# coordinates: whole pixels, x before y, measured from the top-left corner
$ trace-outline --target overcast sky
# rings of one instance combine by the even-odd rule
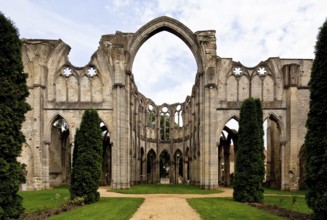
[[[74,66],[83,66],[88,63],[92,54],[96,51],[101,35],[114,33],[118,30],[124,32],[135,32],[146,23],[157,17],[165,15],[177,19],[186,25],[194,32],[201,30],[216,30],[217,48],[217,55],[221,57],[230,57],[250,67],[270,57],[293,58],[314,58],[314,47],[319,28],[325,20],[327,15],[327,0],[180,0],[39,0],[0,0],[0,11],[13,20],[20,32],[20,38],[49,39],[61,39],[72,48],[68,58]],[[190,95],[196,72],[195,60],[187,46],[178,37],[166,32],[161,32],[148,40],[140,49],[136,56],[132,69],[139,91],[159,104],[164,103],[184,102],[186,96]]]

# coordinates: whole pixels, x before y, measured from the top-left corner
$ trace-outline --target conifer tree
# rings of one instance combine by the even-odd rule
[[[255,99],[256,105],[257,114],[257,118],[259,129],[260,134],[259,139],[260,137],[260,143],[258,151],[261,152],[261,157],[258,158],[258,165],[260,178],[262,179],[262,183],[264,181],[265,177],[265,167],[264,162],[265,158],[264,151],[265,150],[264,145],[264,138],[263,115],[262,104],[260,100],[261,99]],[[261,190],[263,191],[264,189],[262,185],[260,186],[262,187]]]
[[[78,128],[76,129],[75,138],[73,151],[72,162],[72,167],[74,167],[76,160],[76,159],[78,156],[77,152],[78,146],[79,134],[79,130]]]
[[[240,119],[238,137],[238,149],[236,155],[236,163],[234,183],[234,192],[233,194],[234,200],[242,202],[261,202],[263,198],[263,182],[264,172],[263,143],[263,129],[261,132],[262,126],[262,110],[260,101],[250,98],[243,101],[240,113]]]
[[[74,163],[71,180],[70,194],[72,199],[76,197],[83,197],[86,204],[97,202],[99,199],[99,194],[97,191],[99,184],[101,176],[102,164],[102,134],[100,126],[100,119],[96,110],[92,109],[89,109],[84,112],[80,128],[76,135],[77,140],[76,141],[77,148],[76,151],[76,157],[73,161]]]
[[[22,206],[22,198],[17,193],[20,183],[23,178],[22,165],[17,161],[17,157],[21,154],[21,149],[25,139],[21,130],[22,124],[25,119],[25,114],[31,107],[26,103],[26,99],[29,93],[26,84],[27,74],[23,73],[23,66],[21,56],[21,42],[19,38],[17,29],[14,27],[13,23],[9,20],[0,12],[0,219],[17,219],[24,210]]]
[[[305,141],[306,171],[306,175],[305,180],[309,190],[306,196],[306,201],[308,205],[314,212],[314,219],[327,219],[327,91],[327,19],[321,28],[317,38],[315,49],[315,58],[313,62],[311,77],[309,84],[310,88],[310,107],[306,124],[307,130]]]

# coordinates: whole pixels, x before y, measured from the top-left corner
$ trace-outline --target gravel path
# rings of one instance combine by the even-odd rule
[[[126,197],[141,198],[145,198],[144,203],[140,207],[134,214],[131,219],[134,220],[173,220],[177,219],[180,220],[201,220],[200,215],[191,207],[189,205],[186,200],[188,198],[201,198],[224,197],[232,197],[232,189],[228,188],[219,188],[224,191],[223,193],[213,194],[123,194],[111,192],[107,192],[108,187],[102,187],[98,190],[100,193],[101,197]]]

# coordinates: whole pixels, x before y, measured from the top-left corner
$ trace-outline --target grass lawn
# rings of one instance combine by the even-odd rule
[[[242,203],[236,202],[231,198],[193,198],[191,199],[187,199],[188,203],[198,212],[203,220],[220,219],[232,220],[236,219],[247,220],[260,220],[264,219],[266,220],[285,219],[278,216],[269,213],[259,209]]]
[[[69,198],[69,192],[68,188],[56,188],[54,189],[44,190],[19,192],[18,194],[22,196],[23,198],[23,206],[26,208],[25,213],[30,213],[38,211],[61,206],[65,201],[65,198]]]
[[[118,220],[127,220],[131,218],[141,204],[143,203],[144,199],[142,198],[100,198],[99,202],[81,207],[65,213],[55,216],[49,219],[56,220],[56,219],[60,220],[62,219],[69,220],[77,220],[92,219],[111,220],[109,219]]]
[[[264,194],[271,194],[286,195],[303,195],[303,196],[305,195],[307,191],[306,190],[294,191],[296,192],[285,191],[277,189],[265,188],[264,190]]]
[[[308,214],[312,214],[312,210],[308,208],[304,197],[291,197],[273,196],[265,196],[264,199],[264,203],[266,204],[275,205],[281,208],[282,208],[298,212]]]
[[[117,190],[107,190],[111,192],[116,192],[126,194],[211,194],[224,192],[220,190],[205,190],[201,189],[198,187],[190,185],[178,184],[179,185],[159,184],[139,184],[141,185],[136,185],[130,188],[131,189]]]

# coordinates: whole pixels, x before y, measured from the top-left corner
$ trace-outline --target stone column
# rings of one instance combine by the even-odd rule
[[[50,142],[44,142],[44,146],[42,154],[42,164],[43,164],[42,168],[43,186],[44,189],[48,189],[50,187],[49,182],[49,150]]]
[[[224,186],[230,186],[230,143],[226,142],[224,146]]]
[[[220,185],[222,182],[222,147],[221,142],[218,147],[218,184]]]

